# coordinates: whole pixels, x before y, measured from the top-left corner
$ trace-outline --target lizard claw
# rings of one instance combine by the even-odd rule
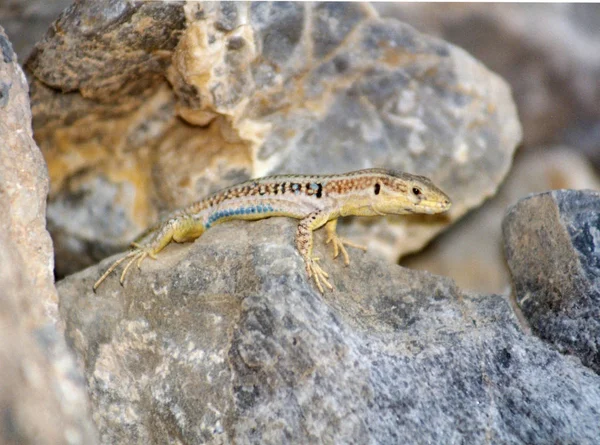
[[[150,249],[151,248],[135,244],[134,249],[114,262],[107,270],[93,285],[93,291],[95,292],[100,285],[120,264],[129,259],[119,279],[120,284],[123,285],[127,273],[133,263],[137,260],[137,267],[140,268],[143,261],[148,256],[156,260],[156,257]]]
[[[340,250],[344,258],[344,264],[348,266],[350,262],[349,257],[344,245],[351,247],[357,248],[366,251],[367,249],[366,247],[352,242],[340,237],[334,232],[330,233],[326,241],[326,244],[333,243],[334,255],[333,254],[334,259],[338,257]]]
[[[324,289],[322,283],[331,290],[333,290],[333,286],[329,283],[328,279],[329,275],[318,265],[319,258],[314,257],[312,258],[305,259],[306,264],[306,268],[309,278],[314,278],[315,283],[317,287],[322,294],[324,293]]]

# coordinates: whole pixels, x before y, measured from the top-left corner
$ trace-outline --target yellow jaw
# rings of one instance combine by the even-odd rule
[[[377,196],[373,196],[370,206],[374,215],[395,214],[408,214],[412,213],[429,214],[435,214],[444,212],[450,209],[451,205],[451,201],[448,196],[439,189],[431,184],[424,184],[420,183],[418,187],[418,194],[413,193],[413,185],[408,183],[402,192],[395,191],[386,193],[381,193]]]
[[[417,213],[435,214],[444,212],[450,209],[452,204],[449,199],[437,201],[431,200],[422,200],[417,206]]]

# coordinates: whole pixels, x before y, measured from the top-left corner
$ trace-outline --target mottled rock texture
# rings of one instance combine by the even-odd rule
[[[0,215],[0,334],[0,444],[93,444],[97,442],[88,409],[83,380],[62,336],[57,333],[58,309],[56,289],[53,284],[52,267],[52,248],[50,237],[45,228],[45,210],[48,187],[48,176],[42,156],[32,137],[31,120],[26,80],[6,35],[0,27]]]
[[[586,158],[571,147],[553,147],[519,153],[509,174],[499,189],[498,193],[479,208],[471,212],[436,239],[421,252],[404,258],[399,263],[404,266],[452,277],[460,288],[485,293],[503,293],[510,287],[511,281],[504,253],[501,224],[507,208],[528,194],[557,189],[600,189],[600,179]]]
[[[247,178],[272,173],[309,173],[340,172],[369,167],[389,167],[429,176],[453,198],[454,206],[448,220],[418,218],[353,220],[341,231],[368,245],[372,251],[395,261],[400,254],[418,249],[445,226],[494,193],[508,169],[521,131],[510,92],[505,82],[459,48],[421,34],[401,22],[379,18],[371,5],[354,3],[295,3],[139,2],[115,1],[108,4],[88,0],[77,3],[57,20],[47,38],[39,44],[26,65],[31,81],[35,136],[49,164],[52,187],[48,211],[49,227],[55,240],[57,273],[62,275],[92,263],[114,251],[120,250],[164,211],[183,206],[215,190]]]
[[[420,31],[440,37],[467,50],[506,80],[512,87],[523,126],[523,146],[535,149],[539,146],[568,145],[587,154],[600,166],[600,51],[600,4],[478,4],[474,3],[434,4],[402,2],[382,2],[374,4],[383,17],[394,17],[412,25]]]
[[[562,352],[575,355],[588,366],[600,374],[600,193],[596,191],[559,190],[531,196],[522,200],[508,211],[503,224],[506,256],[511,272],[517,302],[537,335],[556,346]]]
[[[279,218],[252,223],[234,222],[214,227],[192,245],[170,245],[155,263],[150,261],[129,275],[124,289],[112,275],[94,295],[90,286],[110,261],[65,278],[58,286],[69,340],[82,358],[103,443],[234,443],[238,444],[325,443],[361,444],[496,443],[509,444],[594,443],[600,435],[600,377],[536,338],[522,334],[505,297],[464,294],[449,279],[396,266],[353,249],[350,268],[332,259],[328,246],[323,245],[324,233],[317,232],[317,252],[338,290],[321,296],[307,277],[301,258],[294,247],[295,220]]]

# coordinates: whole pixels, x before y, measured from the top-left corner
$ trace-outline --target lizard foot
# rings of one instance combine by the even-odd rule
[[[329,283],[328,279],[329,275],[318,265],[319,258],[305,258],[306,268],[309,278],[313,277],[317,286],[319,290],[323,295],[324,291],[322,283],[326,285],[325,286],[331,290],[333,290],[333,286]]]
[[[156,260],[156,257],[152,250],[148,247],[142,246],[132,242],[134,249],[114,262],[100,278],[94,283],[93,287],[94,293],[99,286],[120,264],[129,259],[129,261],[126,265],[120,277],[119,283],[123,285],[126,274],[133,263],[137,260],[137,267],[140,268],[143,260],[148,256]]]
[[[339,253],[341,252],[344,258],[344,264],[347,265],[350,263],[349,256],[345,248],[347,246],[357,248],[366,251],[367,249],[366,247],[352,242],[340,237],[334,232],[329,234],[325,244],[333,243],[334,255],[334,259],[338,257]]]

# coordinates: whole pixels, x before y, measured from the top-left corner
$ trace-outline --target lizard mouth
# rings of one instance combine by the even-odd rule
[[[424,213],[430,213],[432,214],[445,212],[451,208],[452,204],[449,199],[445,199],[442,201],[430,201],[424,200],[420,202],[419,206]]]

